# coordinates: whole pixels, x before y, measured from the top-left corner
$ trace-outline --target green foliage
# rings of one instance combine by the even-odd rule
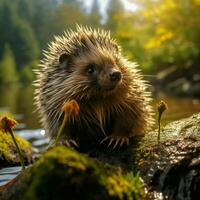
[[[155,7],[154,3],[151,8],[143,9],[142,13],[144,16],[147,29],[145,30],[149,32],[148,38],[145,44],[144,43],[144,48],[151,58],[152,62],[152,65],[158,66],[159,65],[176,65],[182,67],[194,64],[199,57],[200,44],[199,35],[199,27],[200,19],[199,15],[200,3],[198,0],[191,0],[185,1],[181,0],[177,1],[167,0],[165,1],[158,1]],[[153,28],[153,31],[149,31],[149,30]]]
[[[16,66],[14,56],[9,46],[10,45],[6,45],[4,49],[4,53],[1,60],[0,65],[0,83],[2,84],[6,84],[16,82],[18,80],[18,76],[16,70]]]

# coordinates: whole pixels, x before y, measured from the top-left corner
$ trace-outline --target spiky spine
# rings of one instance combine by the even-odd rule
[[[134,123],[137,128],[137,133],[133,131],[132,136],[135,134],[144,134],[148,132],[154,123],[152,107],[150,106],[151,98],[151,94],[147,91],[148,85],[144,80],[138,67],[137,64],[130,62],[121,55],[121,50],[114,40],[110,38],[110,33],[102,30],[93,30],[90,28],[77,26],[77,32],[71,31],[65,32],[63,36],[56,36],[55,41],[50,43],[48,51],[44,51],[44,58],[41,62],[40,69],[36,71],[37,77],[35,84],[36,88],[35,93],[35,102],[40,115],[41,122],[47,132],[52,136],[56,136],[61,120],[62,112],[61,112],[63,104],[67,101],[74,99],[79,103],[82,111],[76,119],[79,124],[84,123],[90,127],[89,121],[100,127],[103,132],[104,123],[109,120],[109,116],[124,113],[130,114],[133,119]],[[112,57],[114,53],[121,63],[120,69],[123,75],[122,83],[121,86],[117,92],[105,98],[101,99],[100,103],[96,104],[91,103],[82,105],[82,102],[87,102],[90,98],[90,90],[84,80],[80,79],[76,71],[72,74],[66,74],[66,72],[57,67],[59,56],[64,52],[68,54],[73,54],[78,49],[82,49],[84,48],[93,49],[94,55],[91,55],[95,57],[95,52],[99,53],[102,51],[106,52],[107,56]]]

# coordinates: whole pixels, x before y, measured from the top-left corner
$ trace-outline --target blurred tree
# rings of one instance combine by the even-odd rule
[[[69,28],[74,29],[76,26],[76,24],[86,24],[87,20],[87,18],[86,14],[83,10],[82,5],[81,7],[80,2],[76,1],[68,0],[64,0],[64,3],[59,5],[57,11],[53,13],[52,18],[53,18],[50,29],[53,37],[54,34],[61,34],[65,31],[63,30],[71,29]]]
[[[111,30],[113,37],[115,37],[122,47],[126,55],[130,59],[135,60],[140,63],[141,59],[141,55],[143,55],[143,42],[142,45],[140,40],[144,37],[140,33],[140,26],[139,17],[137,12],[133,13],[134,12],[129,12],[124,9],[122,1],[120,0],[114,1],[116,0],[111,0],[109,1],[108,12],[108,17],[107,21],[105,25],[107,29]]]
[[[18,80],[18,76],[16,70],[16,66],[14,57],[10,47],[8,44],[6,44],[4,50],[4,51],[0,64],[0,83],[2,84],[6,84],[16,82]]]
[[[63,3],[69,6],[75,7],[79,9],[80,10],[84,10],[82,4],[81,6],[82,2],[79,0],[63,0]]]
[[[88,17],[89,17],[88,22],[89,20],[89,24],[93,27],[97,27],[98,28],[101,24],[101,17],[100,12],[99,1],[97,0],[93,0],[91,8],[91,10]]]
[[[24,21],[20,20],[14,25],[13,30],[15,33],[15,37],[10,38],[10,45],[12,46],[16,59],[18,69],[22,69],[24,65],[25,65],[32,61],[33,60],[38,59],[39,52],[38,45],[37,41],[34,35],[30,26]]]
[[[54,24],[59,23],[60,18],[58,21],[55,21],[55,13],[58,12],[58,9],[61,4],[62,6],[62,1],[56,0],[31,0],[32,4],[31,6],[33,9],[33,15],[30,23],[34,30],[40,47],[40,49],[42,49],[46,48],[47,44],[52,38],[53,34],[57,33],[56,32],[53,27],[54,27]]]
[[[6,43],[8,43],[12,49],[15,57],[17,67],[19,70],[23,68],[24,65],[28,63],[32,60],[38,58],[38,53],[39,49],[38,48],[37,41],[31,28],[27,21],[19,17],[17,13],[16,7],[12,2],[4,0],[2,0],[0,4],[0,25],[2,34],[1,35],[0,46],[5,46]],[[2,50],[1,49],[0,54],[1,55],[3,54]]]
[[[107,17],[108,17],[105,25],[107,28],[114,32],[116,31],[118,26],[118,22],[120,21],[120,16],[122,16],[124,12],[124,8],[121,0],[109,0],[107,12]]]
[[[14,1],[13,2],[14,6],[15,5],[17,12],[18,16],[21,18],[25,19],[29,22],[33,22],[32,21],[34,17],[35,7],[35,3],[36,5],[35,1],[29,0],[16,0]],[[31,24],[32,26],[32,23]]]

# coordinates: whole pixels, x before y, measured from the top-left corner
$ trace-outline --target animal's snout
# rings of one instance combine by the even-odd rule
[[[112,71],[114,72],[110,72],[109,76],[111,81],[114,81],[112,82],[116,81],[120,81],[121,79],[121,72],[119,71]]]

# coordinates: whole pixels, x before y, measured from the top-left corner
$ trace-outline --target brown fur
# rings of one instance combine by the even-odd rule
[[[41,69],[37,71],[36,90],[36,94],[35,98],[37,107],[40,114],[42,123],[47,133],[54,137],[57,133],[63,118],[62,107],[65,102],[71,100],[76,100],[80,107],[80,112],[78,116],[70,120],[66,133],[66,139],[72,138],[76,140],[89,140],[99,133],[103,138],[106,134],[115,137],[132,137],[136,135],[142,135],[148,133],[154,122],[152,109],[150,105],[151,99],[151,95],[147,90],[148,85],[144,80],[138,67],[135,63],[130,62],[121,54],[121,49],[111,37],[108,32],[97,30],[93,30],[89,28],[78,27],[76,32],[71,31],[63,36],[55,38],[55,41],[51,43],[41,64]],[[94,69],[98,68],[98,72],[95,81],[92,82],[92,78],[86,75],[87,67],[91,65],[96,67]],[[108,78],[108,73],[118,70],[121,74],[121,80],[113,83]]]

